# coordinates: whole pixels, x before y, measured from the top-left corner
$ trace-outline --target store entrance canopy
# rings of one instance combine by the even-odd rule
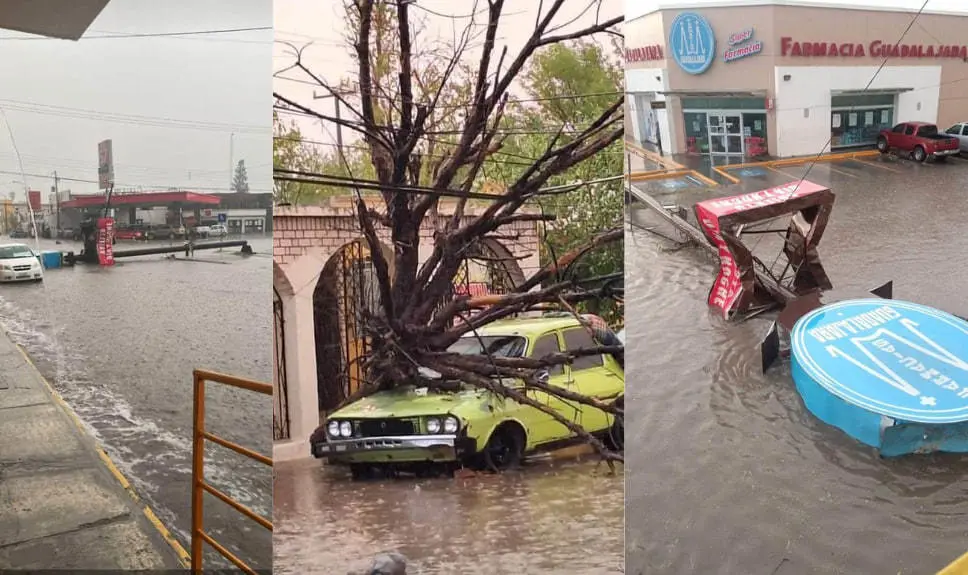
[[[79,40],[110,0],[3,0],[0,9],[0,28],[8,30],[68,40]]]
[[[769,94],[764,90],[760,91],[712,91],[690,90],[673,90],[669,91],[655,92],[661,94],[668,96],[675,96],[697,98],[738,98],[765,97]]]
[[[893,88],[891,89],[879,89],[857,90],[831,90],[831,96],[866,96],[889,95],[895,95],[906,92],[913,91],[913,88]]]

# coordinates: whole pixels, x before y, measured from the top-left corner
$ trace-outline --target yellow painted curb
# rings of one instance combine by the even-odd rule
[[[717,167],[713,167],[713,171],[720,175],[722,177],[734,183],[740,183],[741,181],[740,179],[730,174],[722,167],[715,166]],[[743,166],[741,163],[739,166]]]
[[[163,538],[175,552],[184,568],[190,568],[190,555],[179,542],[175,539],[153,511],[138,495],[131,484],[122,473],[107,453],[100,445],[96,445],[96,450],[100,458],[110,472],[133,500],[141,505],[144,514]],[[34,370],[56,403],[69,415],[76,426],[85,436],[89,436],[88,432],[74,410],[65,401],[44,376],[36,366],[24,348],[20,344],[15,344],[26,361]]]
[[[673,169],[684,169],[684,166],[672,160],[650,151],[632,142],[625,140],[625,146],[638,155],[643,158]]]
[[[940,571],[937,575],[968,575],[968,553],[965,554]]]

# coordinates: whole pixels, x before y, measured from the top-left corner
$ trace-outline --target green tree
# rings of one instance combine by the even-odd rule
[[[249,191],[249,187],[246,168],[243,160],[239,160],[235,170],[232,185],[233,190],[238,193],[246,193]]]
[[[542,132],[562,128],[561,140],[569,142],[569,132],[582,129],[599,117],[611,105],[623,86],[622,69],[597,42],[580,40],[552,45],[536,53],[521,79],[529,96],[512,110],[509,118],[516,132]],[[624,192],[621,180],[581,187],[565,194],[543,197],[537,203],[543,212],[555,215],[557,220],[546,224],[541,254],[543,264],[550,263],[557,257],[585,243],[598,232],[616,226],[621,220],[624,208]],[[526,133],[508,137],[500,154],[491,157],[498,167],[490,169],[489,176],[503,181],[512,181],[526,168],[527,158],[539,157],[549,145],[553,134]],[[615,142],[592,157],[549,179],[547,186],[560,186],[620,175],[623,169],[622,143]],[[623,271],[624,253],[622,242],[615,242],[588,253],[573,271],[577,277],[594,277]],[[583,303],[584,310],[603,315],[609,322],[620,321],[622,311],[610,300]]]

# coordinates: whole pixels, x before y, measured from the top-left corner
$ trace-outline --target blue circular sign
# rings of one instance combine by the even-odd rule
[[[686,12],[678,14],[673,21],[670,29],[669,44],[674,59],[685,72],[695,75],[701,74],[706,71],[715,59],[716,51],[716,43],[715,36],[711,27],[704,17],[696,13]]]
[[[825,390],[849,403],[874,413],[909,422],[941,424],[968,421],[968,322],[947,313],[922,305],[892,300],[865,299],[843,301],[816,309],[798,320],[791,333],[791,353],[804,374]]]

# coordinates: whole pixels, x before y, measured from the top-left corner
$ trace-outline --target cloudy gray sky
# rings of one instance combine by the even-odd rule
[[[97,181],[97,143],[103,139],[113,139],[116,187],[141,186],[150,189],[180,187],[202,191],[227,191],[230,178],[230,141],[234,132],[234,159],[245,159],[251,191],[271,191],[271,78],[272,30],[171,37],[97,38],[104,35],[188,32],[272,26],[272,0],[112,0],[78,42],[41,38],[9,31],[0,31],[0,104],[21,155],[30,188],[42,190],[45,202],[53,180],[46,176],[56,170],[61,178]],[[18,200],[24,200],[18,163],[13,142],[0,115],[0,197],[16,190]],[[63,179],[60,186],[78,193],[96,193],[98,185]]]
[[[684,5],[691,6],[701,4],[708,6],[725,5],[734,5],[740,3],[732,0],[624,0],[626,19],[632,19],[660,8],[673,8]],[[878,8],[899,8],[917,11],[924,4],[924,0],[809,0],[812,4],[823,5],[858,6]],[[968,0],[929,0],[925,9],[926,11],[955,12],[968,13]]]
[[[273,69],[279,70],[294,62],[291,50],[284,42],[300,47],[310,45],[303,52],[303,61],[309,68],[332,84],[337,84],[340,78],[355,78],[357,73],[344,37],[345,33],[343,0],[275,0],[274,5],[274,23],[277,42],[273,56]],[[459,37],[476,3],[478,14],[476,21],[482,34],[488,4],[483,0],[418,0],[416,9],[411,10],[412,18],[424,20],[423,42]],[[500,25],[495,55],[506,45],[509,60],[519,51],[533,30],[539,4],[537,0],[507,0]],[[567,0],[551,26],[575,21],[556,33],[566,33],[594,24],[596,19],[607,20],[621,14],[623,0]],[[326,90],[303,82],[310,79],[304,74],[295,70],[284,73],[289,80],[277,78],[273,82],[273,89],[322,113],[333,115],[334,107],[331,100],[313,101],[313,93],[323,94]],[[286,114],[286,118],[296,119],[306,139],[334,143],[333,125],[321,126],[319,122]],[[467,62],[473,62],[474,51],[468,51]],[[344,138],[350,137],[345,129]]]

